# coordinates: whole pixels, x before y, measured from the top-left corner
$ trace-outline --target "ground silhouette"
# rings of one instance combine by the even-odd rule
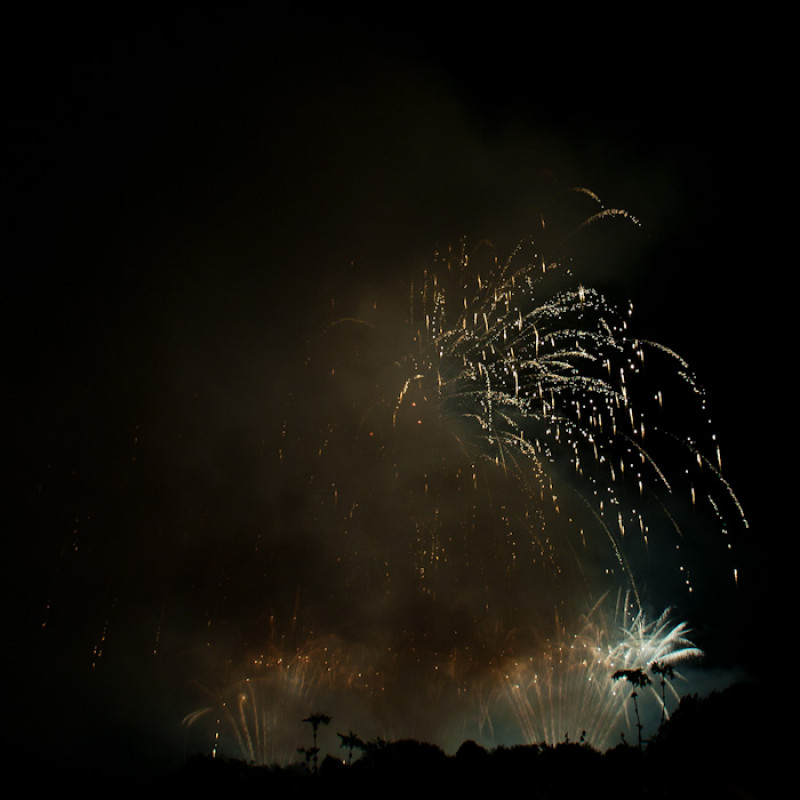
[[[528,800],[556,798],[678,798],[751,799],[774,797],[771,787],[779,785],[777,759],[766,725],[765,700],[756,684],[741,684],[705,697],[687,696],[644,747],[624,742],[602,753],[580,742],[563,742],[552,745],[520,745],[487,749],[473,741],[465,741],[452,756],[434,744],[413,740],[369,742],[349,766],[341,756],[326,755],[316,772],[299,765],[287,767],[259,767],[201,756],[190,759],[180,770],[164,779],[172,788],[198,796],[251,796],[268,792],[277,797],[345,796],[355,798],[378,795],[407,796],[419,791],[467,792],[471,796],[480,792],[523,791]]]
[[[239,760],[198,754],[187,757],[179,764],[136,773],[111,764],[101,754],[70,765],[17,761],[16,771],[30,791],[46,789],[61,795],[68,789],[117,797],[143,797],[155,793],[203,798],[272,797],[279,798],[346,797],[350,800],[375,796],[410,797],[422,791],[474,796],[490,792],[523,792],[526,800],[587,799],[656,800],[758,800],[786,795],[787,758],[779,753],[772,713],[774,696],[757,683],[741,683],[703,697],[688,695],[642,746],[624,741],[602,753],[581,742],[566,741],[554,744],[501,746],[491,749],[467,740],[451,755],[433,743],[411,740],[363,742],[355,733],[339,734],[343,747],[352,742],[354,750],[326,755],[315,762],[298,754],[297,763],[287,766],[258,766]]]

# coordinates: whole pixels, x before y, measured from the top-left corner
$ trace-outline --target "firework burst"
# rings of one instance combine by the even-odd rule
[[[469,251],[466,244],[436,255],[432,265],[412,287],[403,331],[389,325],[385,308],[337,320],[326,330],[328,375],[324,393],[340,401],[325,430],[313,478],[342,530],[344,547],[336,556],[342,566],[354,549],[381,571],[384,588],[410,569],[423,592],[437,597],[457,586],[477,588],[480,604],[513,626],[534,610],[520,597],[534,588],[536,606],[548,591],[578,598],[622,587],[641,605],[639,574],[648,562],[671,565],[683,592],[693,591],[685,526],[701,510],[726,537],[731,513],[746,527],[737,499],[721,474],[718,442],[707,426],[706,396],[683,358],[667,347],[630,333],[631,306],[622,312],[599,291],[575,282],[570,267],[530,241],[520,244],[504,262],[484,243]],[[581,230],[602,219],[619,218],[637,223],[626,211],[601,208],[580,226]],[[370,469],[353,469],[357,484],[342,470],[342,458],[369,460]],[[350,565],[362,575],[367,564]],[[380,512],[392,508],[390,520]]]

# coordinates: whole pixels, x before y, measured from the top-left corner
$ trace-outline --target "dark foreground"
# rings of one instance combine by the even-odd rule
[[[197,755],[181,765],[143,777],[105,775],[101,780],[89,767],[84,774],[31,774],[29,786],[47,782],[51,789],[62,791],[77,780],[83,796],[146,797],[151,794],[199,798],[278,798],[313,797],[355,798],[380,796],[411,797],[416,793],[476,796],[515,793],[528,800],[567,798],[607,798],[629,799],[669,798],[723,800],[744,800],[786,796],[785,762],[777,756],[776,732],[769,723],[771,698],[757,684],[737,685],[706,698],[686,697],[662,730],[644,748],[624,743],[604,753],[578,743],[561,743],[554,746],[513,746],[487,750],[473,742],[465,742],[454,755],[448,755],[435,745],[412,740],[370,743],[354,756],[350,766],[328,754],[315,770],[299,765],[288,767],[265,767]]]

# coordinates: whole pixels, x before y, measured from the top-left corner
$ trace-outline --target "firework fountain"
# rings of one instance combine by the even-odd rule
[[[286,418],[281,458],[292,475],[305,463],[302,527],[322,531],[315,556],[324,565],[325,583],[314,588],[315,626],[336,632],[343,652],[361,652],[358,669],[343,655],[332,670],[330,656],[301,658],[271,663],[269,691],[257,699],[252,676],[236,682],[236,700],[220,697],[214,708],[224,709],[242,751],[253,761],[276,756],[260,743],[274,723],[249,716],[260,703],[280,714],[281,703],[294,702],[291,724],[330,698],[332,688],[359,688],[364,723],[380,736],[414,735],[452,745],[471,737],[490,744],[508,741],[552,743],[570,735],[604,749],[630,724],[624,688],[611,680],[614,672],[682,661],[700,655],[685,622],[671,622],[667,609],[693,593],[692,553],[696,540],[713,538],[732,583],[737,575],[731,553],[731,520],[747,526],[738,501],[721,473],[718,443],[708,425],[705,395],[684,360],[670,348],[631,334],[631,306],[621,311],[599,291],[575,280],[569,262],[535,240],[521,243],[504,261],[485,243],[470,249],[466,241],[440,254],[410,289],[406,312],[378,304],[335,319],[315,341],[307,362],[308,395],[316,398],[314,421]],[[625,211],[604,208],[591,192],[579,191],[597,205],[578,230],[611,218],[639,224]],[[326,683],[295,680],[312,663],[325,667]]]
[[[544,650],[522,659],[514,657],[503,666],[503,696],[510,705],[527,743],[555,742],[577,738],[602,750],[612,745],[620,734],[631,729],[627,691],[616,683],[614,676],[625,670],[647,672],[655,664],[672,666],[703,654],[687,637],[686,623],[671,623],[668,609],[658,619],[648,620],[641,610],[632,611],[628,599],[617,604],[612,618],[600,603],[587,614],[575,632],[562,628]],[[678,696],[671,683],[665,683],[665,697],[667,688],[673,701],[677,702]],[[652,700],[663,705],[665,701],[651,689]]]

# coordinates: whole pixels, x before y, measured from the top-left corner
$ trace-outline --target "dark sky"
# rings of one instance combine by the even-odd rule
[[[91,721],[89,698],[127,697],[129,685],[172,686],[171,678],[138,661],[162,632],[174,654],[194,647],[191,630],[219,611],[207,589],[241,581],[247,556],[229,544],[280,527],[280,545],[292,557],[291,513],[270,519],[279,495],[271,462],[289,395],[299,404],[296,370],[332,303],[349,310],[403,283],[438,248],[465,235],[509,246],[535,229],[540,211],[565,187],[587,185],[608,205],[625,207],[643,223],[619,253],[597,257],[594,282],[634,301],[640,329],[684,354],[708,388],[726,470],[751,520],[742,581],[747,594],[733,631],[748,630],[764,610],[757,592],[766,558],[759,544],[782,513],[774,495],[776,436],[764,436],[765,403],[754,387],[776,364],[773,286],[767,275],[770,150],[764,134],[777,123],[763,88],[763,70],[733,38],[706,27],[634,26],[614,35],[560,21],[478,20],[452,24],[408,19],[373,25],[359,19],[256,18],[245,14],[154,14],[137,17],[21,19],[7,28],[3,70],[6,143],[3,156],[5,266],[5,464],[8,626],[13,636],[13,686],[39,695],[16,712],[27,750],[50,749],[73,724],[92,754],[104,728],[128,712],[104,712]],[[86,690],[86,670],[101,639],[108,650],[101,658],[155,671],[138,681],[117,666]],[[219,591],[231,605],[253,595],[244,580],[240,593]],[[127,733],[161,716],[150,707]]]

